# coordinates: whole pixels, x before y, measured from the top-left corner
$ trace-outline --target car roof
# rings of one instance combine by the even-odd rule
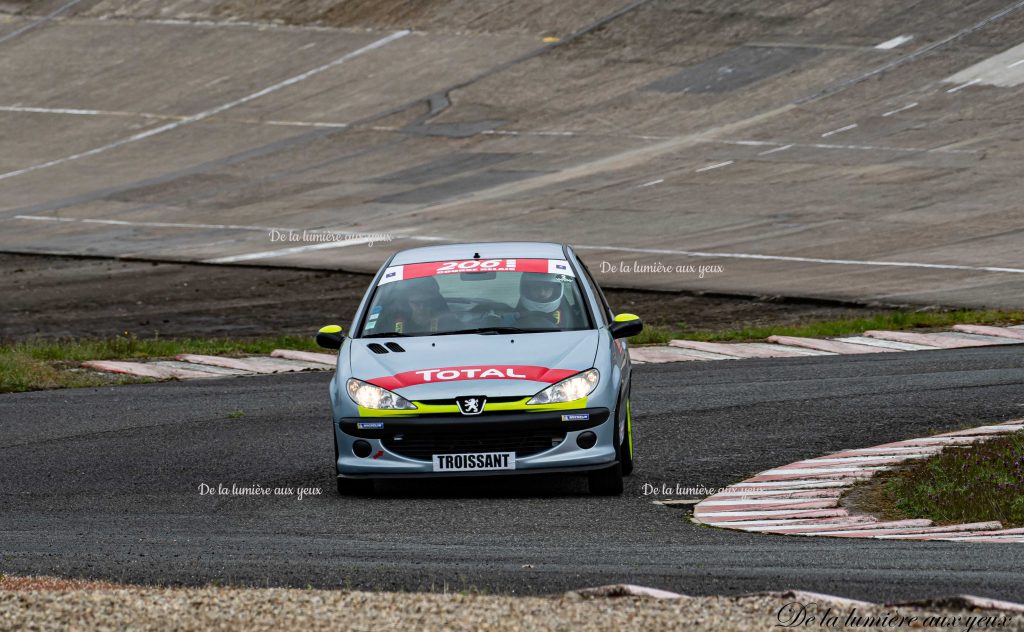
[[[416,263],[475,259],[478,254],[480,259],[517,258],[564,259],[563,244],[540,242],[523,242],[481,242],[439,245],[409,249],[397,252],[389,265],[400,265]]]

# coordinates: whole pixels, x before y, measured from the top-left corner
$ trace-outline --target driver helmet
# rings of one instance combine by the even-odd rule
[[[421,313],[442,311],[446,306],[443,297],[440,292],[437,280],[431,277],[422,277],[408,280],[403,288],[406,299],[413,311]]]
[[[520,289],[522,304],[528,310],[546,313],[551,313],[558,309],[563,295],[563,288],[561,283],[550,278],[550,275],[534,273],[523,273],[520,283]]]

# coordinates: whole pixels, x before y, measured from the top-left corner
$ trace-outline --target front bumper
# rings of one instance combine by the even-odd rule
[[[586,408],[586,409],[494,414],[484,414],[476,416],[436,415],[413,417],[372,417],[342,418],[334,425],[338,450],[337,470],[339,476],[351,478],[488,475],[564,471],[582,471],[614,465],[613,422],[608,408]],[[433,472],[432,454],[482,453],[480,452],[516,452],[515,470],[487,470],[467,472]],[[594,432],[598,439],[593,447],[585,449],[578,446],[576,440],[581,432]],[[370,457],[356,457],[351,446],[359,439],[371,444]]]

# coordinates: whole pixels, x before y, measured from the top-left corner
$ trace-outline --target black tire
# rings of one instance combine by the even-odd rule
[[[588,476],[589,490],[592,495],[605,496],[617,496],[622,494],[623,490],[623,477],[621,464],[617,462],[614,466],[600,470],[590,472]]]
[[[356,479],[337,477],[337,490],[339,495],[344,496],[368,496],[373,494],[374,490],[374,481],[371,479]]]
[[[625,424],[624,433],[625,440],[620,443],[619,436],[619,427],[616,428],[616,451],[622,470],[622,474],[625,476],[631,475],[634,469],[633,450],[633,442],[631,428],[631,418],[628,393],[627,396],[617,412],[617,418],[620,424]]]

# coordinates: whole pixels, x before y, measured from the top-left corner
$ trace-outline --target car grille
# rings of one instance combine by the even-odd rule
[[[541,429],[505,430],[467,430],[455,432],[407,432],[386,437],[381,441],[389,451],[410,458],[430,461],[434,454],[475,453],[486,452],[515,452],[517,458],[533,455],[547,450],[563,441],[566,435],[566,431]]]
[[[485,409],[482,413],[473,416],[480,417],[486,417],[494,415],[507,415],[510,411],[502,411],[486,410],[487,405],[501,403],[517,402],[522,400],[525,396],[509,396],[505,397],[490,397],[486,398]],[[440,399],[416,400],[420,404],[450,406],[457,406],[456,400],[452,398]],[[443,416],[451,416],[453,412],[440,412],[438,413],[422,413],[418,416],[422,417]]]

